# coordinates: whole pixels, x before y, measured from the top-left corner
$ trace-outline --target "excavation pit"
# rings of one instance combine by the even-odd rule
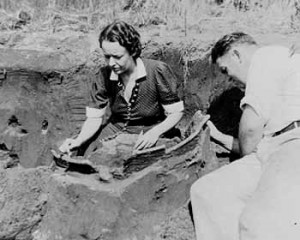
[[[165,157],[158,158],[145,167],[136,169],[121,179],[114,178],[107,182],[102,182],[97,174],[84,174],[55,167],[51,150],[56,148],[67,137],[77,134],[85,117],[85,107],[88,101],[88,91],[91,77],[96,73],[99,66],[92,68],[85,66],[71,68],[63,59],[62,55],[51,53],[51,57],[47,57],[48,52],[1,50],[7,56],[6,61],[0,62],[0,92],[1,176],[0,186],[2,190],[0,216],[0,240],[9,238],[45,240],[68,239],[76,240],[87,239],[148,239],[154,237],[161,223],[169,216],[189,201],[189,188],[196,179],[220,166],[209,137],[209,129],[203,126],[197,137],[197,143],[181,152],[174,152]],[[233,86],[210,65],[207,58],[184,62],[180,52],[176,49],[166,48],[162,51],[149,51],[143,56],[166,61],[174,70],[179,80],[178,85],[186,107],[186,115],[178,127],[183,131],[196,111],[201,108],[203,116],[208,110],[212,119],[216,119],[214,114],[218,114],[217,107],[209,107],[214,98]],[[228,109],[232,106],[237,107],[236,103],[227,105]],[[237,125],[232,117],[232,126]]]

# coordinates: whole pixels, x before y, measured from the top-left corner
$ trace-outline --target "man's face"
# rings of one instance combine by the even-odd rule
[[[106,62],[115,73],[119,75],[125,73],[132,68],[132,67],[135,63],[134,60],[127,50],[127,49],[122,46],[117,42],[102,41],[102,48],[105,58]]]
[[[223,56],[217,59],[217,64],[220,70],[223,74],[227,75],[240,82],[244,83],[246,82],[246,78],[244,62],[240,52],[238,52],[235,50],[228,50],[230,51]]]

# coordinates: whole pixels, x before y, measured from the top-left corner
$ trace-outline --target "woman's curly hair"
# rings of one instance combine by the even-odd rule
[[[133,58],[136,59],[140,57],[141,53],[142,47],[140,39],[140,35],[134,28],[134,27],[128,24],[123,21],[115,21],[107,26],[103,29],[99,36],[99,40],[100,46],[102,49],[102,44],[104,40],[112,42],[117,42],[126,49]]]

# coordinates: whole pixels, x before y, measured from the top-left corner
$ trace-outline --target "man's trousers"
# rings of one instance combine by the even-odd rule
[[[197,240],[300,240],[300,130],[299,128],[275,137],[264,138],[259,144],[255,153],[246,156],[201,178],[192,185],[191,190],[191,199]]]

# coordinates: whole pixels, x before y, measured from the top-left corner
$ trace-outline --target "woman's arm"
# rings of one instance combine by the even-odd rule
[[[76,138],[67,138],[59,148],[60,151],[64,153],[68,153],[70,155],[72,150],[79,147],[85,142],[91,138],[98,130],[100,127],[102,123],[102,118],[86,118],[86,119],[82,126],[81,130],[79,134]]]
[[[94,118],[88,117],[90,118],[87,118],[83,124],[83,125],[79,134],[76,139],[79,143],[80,145],[82,144],[91,138],[99,129],[102,123],[102,118]]]
[[[166,114],[165,120],[155,126],[147,132],[139,137],[135,146],[135,150],[140,150],[144,148],[148,148],[154,145],[162,134],[166,132],[175,126],[179,122],[183,115],[184,107],[183,101],[179,98],[178,94],[177,83],[178,82],[174,74],[169,66],[165,63],[157,61],[157,66],[155,70],[155,83],[157,94],[157,98],[159,102],[162,106]]]
[[[183,115],[183,112],[179,111],[181,112],[177,112],[171,113],[166,117],[166,119],[151,129],[144,134],[140,136],[136,143],[135,147],[135,150],[139,150],[153,146],[161,135],[166,132],[172,128],[179,122]]]
[[[87,117],[81,128],[81,130],[79,134],[76,138],[67,138],[59,148],[61,152],[70,154],[72,150],[79,147],[85,142],[91,138],[99,129],[102,123],[102,118],[105,113],[106,109],[106,108],[101,109],[97,109],[88,107],[86,109],[86,115]]]

